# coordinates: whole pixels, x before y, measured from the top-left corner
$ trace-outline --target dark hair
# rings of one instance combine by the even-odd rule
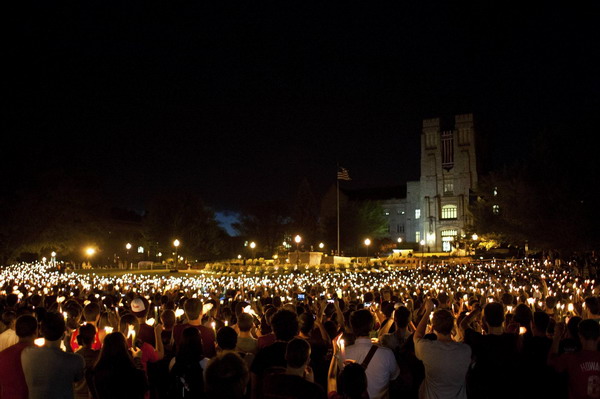
[[[400,328],[406,328],[408,325],[410,321],[411,312],[410,311],[406,306],[400,306],[399,308],[395,310],[394,315],[394,321],[397,327]]]
[[[5,310],[2,314],[2,321],[8,328],[12,322],[16,320],[17,316],[15,311],[11,310]]]
[[[592,296],[585,298],[584,303],[585,301],[586,306],[593,315],[597,315],[600,314],[600,304],[597,297],[593,296]]]
[[[105,336],[101,350],[93,370],[100,370],[102,369],[110,371],[128,369],[134,369],[135,367],[133,360],[128,350],[128,346],[124,335],[118,332],[113,332]]]
[[[545,312],[540,311],[536,311],[533,315],[533,321],[535,328],[542,332],[546,333],[547,330],[550,323],[550,319],[549,315]]]
[[[23,338],[33,336],[37,334],[37,330],[38,326],[37,320],[33,316],[29,315],[23,315],[16,318],[15,330],[16,334],[19,338]]]
[[[515,309],[513,320],[513,322],[519,323],[519,325],[525,327],[529,328],[533,317],[531,309],[525,304],[521,303]]]
[[[188,364],[192,362],[199,362],[204,358],[203,349],[203,345],[201,335],[197,328],[191,326],[184,329],[182,333],[180,344],[177,349],[176,359],[176,363],[184,364]]]
[[[237,321],[238,328],[239,328],[241,332],[246,332],[250,331],[253,325],[253,317],[247,313],[243,313],[238,316]]]
[[[344,367],[339,376],[338,381],[338,392],[346,397],[350,399],[361,399],[367,390],[367,385],[368,383],[365,370],[359,363],[350,363]]]
[[[248,368],[244,360],[237,354],[233,352],[228,352],[212,359],[208,365],[205,373],[206,383],[206,392],[212,397],[218,398],[239,399],[243,398],[249,378],[249,373]]]
[[[219,329],[216,335],[216,340],[220,348],[227,350],[232,350],[236,348],[237,344],[237,340],[238,336],[235,330],[232,327],[226,326]]]
[[[488,326],[493,327],[501,327],[505,319],[504,310],[504,306],[500,303],[496,302],[492,302],[485,305],[483,312],[484,321],[486,322]]]
[[[309,359],[311,350],[310,345],[306,340],[299,338],[294,338],[287,343],[286,350],[285,358],[288,366],[292,368],[299,368],[307,364]]]
[[[48,341],[56,341],[60,339],[63,335],[65,331],[66,327],[65,322],[63,316],[57,313],[52,312],[48,312],[45,316],[41,323],[41,331],[44,338]]]
[[[90,324],[85,324],[79,328],[79,332],[77,338],[78,344],[82,346],[85,345],[91,346],[94,341],[96,333],[96,329],[94,325]]]
[[[581,321],[578,325],[579,334],[583,339],[588,340],[597,340],[600,335],[600,326],[597,321],[591,319],[587,319]]]
[[[95,322],[100,314],[100,309],[101,311],[99,304],[95,302],[92,302],[88,304],[83,308],[83,313],[84,317],[87,322]]]
[[[130,313],[125,313],[127,314],[122,315],[119,323],[119,330],[126,338],[129,333],[129,325],[134,326],[134,330],[137,336],[139,333],[140,326],[139,321],[136,316]]]
[[[439,301],[440,305],[447,305],[450,299],[449,295],[445,292],[440,292],[437,297],[438,301]]]
[[[372,315],[370,311],[366,309],[363,309],[352,312],[350,316],[350,324],[353,332],[356,337],[364,336],[368,336],[374,325],[374,320]]]
[[[283,341],[288,341],[292,339],[298,332],[298,320],[296,315],[294,312],[284,309],[279,309],[273,316],[271,322],[272,328],[276,338]]]
[[[312,313],[303,313],[298,317],[299,323],[299,329],[303,334],[308,335],[310,334],[313,329],[315,320],[314,319]]]
[[[578,331],[579,333],[578,324],[583,320],[580,316],[575,316],[571,318],[567,324],[567,328],[570,334],[574,339],[578,339]]]
[[[433,315],[432,322],[432,326],[435,331],[441,334],[448,335],[451,333],[454,326],[454,317],[451,312],[445,309],[438,309]]]
[[[175,313],[172,309],[167,309],[161,312],[160,318],[165,328],[169,329],[173,328],[176,323],[176,318]]]
[[[189,320],[197,320],[201,316],[202,308],[202,302],[197,298],[191,298],[186,300],[183,307],[186,315]]]
[[[503,293],[501,297],[501,301],[505,306],[509,306],[513,305],[513,301],[514,301],[512,294],[508,293]]]

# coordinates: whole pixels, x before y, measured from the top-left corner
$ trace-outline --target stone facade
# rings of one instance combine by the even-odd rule
[[[421,169],[419,181],[407,182],[406,191],[406,198],[392,198],[379,201],[389,221],[388,237],[393,240],[401,239],[406,242],[422,242],[425,250],[430,252],[451,251],[458,238],[464,236],[466,227],[472,222],[468,208],[471,190],[477,185],[477,169],[473,114],[455,115],[453,130],[442,130],[439,118],[424,120],[421,136]]]

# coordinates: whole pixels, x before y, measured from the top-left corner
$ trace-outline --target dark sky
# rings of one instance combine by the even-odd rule
[[[419,138],[422,119],[472,112],[491,151],[488,159],[495,167],[527,154],[530,138],[548,129],[569,128],[575,136],[598,132],[599,80],[597,13],[581,5],[560,6],[543,2],[529,8],[508,7],[502,2],[401,2],[390,8],[363,1],[360,5],[337,2],[242,2],[116,1],[99,0],[80,2],[45,1],[23,2],[14,17],[7,51],[7,139],[1,149],[4,189],[56,168],[72,173],[95,176],[107,196],[118,205],[140,210],[154,193],[179,189],[195,191],[218,210],[234,209],[269,198],[286,199],[294,195],[302,178],[307,178],[318,195],[335,182],[336,161],[347,168],[356,187],[400,184],[419,177]]]

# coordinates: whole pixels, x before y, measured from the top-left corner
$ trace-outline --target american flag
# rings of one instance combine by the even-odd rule
[[[348,170],[342,167],[339,167],[337,175],[337,179],[339,180],[343,180],[350,181],[351,179],[349,175]]]

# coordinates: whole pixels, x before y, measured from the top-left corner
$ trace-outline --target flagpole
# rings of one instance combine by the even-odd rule
[[[336,177],[336,184],[337,188],[336,192],[337,196],[337,256],[340,256],[340,235],[339,214],[339,178]],[[339,166],[338,169],[339,171]]]

